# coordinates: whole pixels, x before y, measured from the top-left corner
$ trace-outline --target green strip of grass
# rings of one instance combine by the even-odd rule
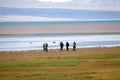
[[[75,66],[81,64],[88,63],[88,61],[92,59],[94,60],[94,59],[98,60],[102,60],[103,58],[103,60],[112,59],[119,58],[120,56],[120,54],[98,54],[100,55],[96,54],[91,54],[93,55],[85,55],[79,56],[65,57],[46,57],[42,58],[44,57],[37,58],[34,60],[29,61],[25,60],[16,60],[16,61],[14,60],[10,61],[6,61],[0,62],[0,68],[5,67],[32,67],[47,66]],[[120,62],[118,61],[112,61],[111,64],[120,64]],[[110,65],[110,62],[109,63]]]
[[[48,57],[44,58],[37,58],[36,60],[26,61],[21,60],[23,61],[11,61],[7,62],[9,61],[5,62],[5,61],[0,63],[0,68],[5,67],[32,67],[47,66],[75,66],[79,64],[81,64],[87,62],[83,59],[80,59],[76,57],[60,57],[62,58],[56,57]]]
[[[14,74],[14,77],[10,78],[13,79],[11,78],[15,79],[13,78],[20,79],[24,79],[22,80],[28,79],[26,80],[31,79],[29,80],[38,78],[40,79],[49,80],[57,80],[55,79],[60,80],[73,80],[80,79],[80,78],[82,79],[86,79],[90,80],[88,79],[92,80],[93,78],[92,74],[93,75],[97,73],[93,72],[84,72],[74,73],[70,73],[56,72],[48,72],[44,71],[46,72],[37,72],[22,74]],[[7,76],[5,76],[9,78],[11,77]]]
[[[109,59],[120,58],[120,54],[92,54],[88,55],[83,55],[78,57],[78,58],[83,59]]]

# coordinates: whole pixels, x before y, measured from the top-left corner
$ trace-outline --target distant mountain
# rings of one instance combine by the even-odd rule
[[[120,11],[103,11],[89,10],[85,10],[69,9],[63,9],[47,8],[10,8],[0,7],[0,16],[15,16],[15,15],[19,16],[17,15],[22,16],[30,16],[41,17],[56,18],[66,18],[81,19],[120,19]]]

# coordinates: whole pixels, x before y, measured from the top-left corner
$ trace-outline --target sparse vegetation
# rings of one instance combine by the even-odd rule
[[[120,78],[120,51],[119,53],[120,48],[118,46],[117,50],[116,48],[110,48],[114,50],[110,51],[109,51],[110,49],[109,48],[105,50],[101,48],[98,49],[101,51],[97,52],[95,52],[99,50],[97,49],[85,49],[84,48],[85,52],[81,49],[80,49],[75,52],[71,51],[65,52],[67,51],[61,52],[57,50],[52,50],[46,53],[41,51],[37,51],[19,52],[5,52],[0,53],[0,80],[119,80]],[[85,53],[84,55],[83,52]],[[87,53],[86,51],[87,50]]]

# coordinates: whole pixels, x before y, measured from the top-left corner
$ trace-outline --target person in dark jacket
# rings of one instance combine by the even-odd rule
[[[62,43],[64,42],[60,42],[60,50],[63,51],[64,44]]]
[[[66,42],[66,49],[68,52],[69,48],[69,44],[70,43]]]
[[[46,41],[45,46],[46,52],[48,52],[48,43]]]

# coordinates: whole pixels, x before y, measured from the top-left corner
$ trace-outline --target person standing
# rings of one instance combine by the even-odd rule
[[[46,51],[46,47],[45,49],[46,44],[44,42],[43,45],[43,51]]]
[[[45,51],[48,52],[48,43],[46,41],[45,46]]]
[[[76,42],[74,40],[73,45],[73,51],[76,51]]]
[[[70,43],[66,42],[66,49],[68,52],[69,48],[69,44]]]
[[[64,42],[60,42],[60,50],[63,51],[64,44],[62,43]]]

